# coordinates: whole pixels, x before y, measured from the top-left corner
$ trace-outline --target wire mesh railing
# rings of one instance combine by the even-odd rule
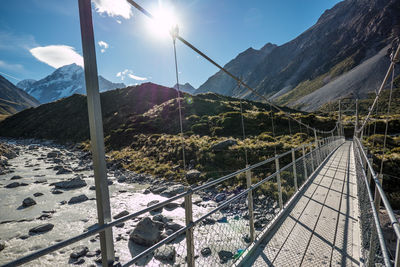
[[[318,157],[320,163],[337,147],[345,140],[341,137],[330,137],[324,139],[315,147],[307,145],[291,150],[259,163],[250,166],[210,182],[188,190],[180,194],[149,207],[100,226],[96,226],[82,234],[60,242],[55,245],[42,249],[3,266],[17,266],[28,262],[118,225],[129,220],[141,218],[138,225],[143,225],[152,229],[159,235],[156,241],[139,250],[131,251],[133,258],[122,266],[129,266],[133,264],[148,265],[171,264],[208,266],[231,265],[237,262],[255,241],[260,240],[272,222],[282,211],[311,175],[313,170],[318,167],[315,163]],[[171,222],[158,211],[182,200],[185,208],[185,215],[180,222]],[[214,190],[218,191],[203,213],[193,214],[193,199],[200,196],[204,199],[207,194]],[[225,185],[232,179],[245,179],[248,186],[229,190],[233,185]],[[276,173],[268,174],[262,173],[266,164],[275,164]],[[280,168],[279,161],[285,157],[292,157],[292,162]],[[135,233],[135,229],[130,234],[131,239],[135,240],[135,234],[140,238],[140,230]],[[308,146],[312,151],[305,152]]]
[[[366,266],[400,266],[400,229],[399,222],[395,215],[385,194],[382,187],[382,177],[376,174],[372,167],[372,162],[368,157],[365,149],[358,138],[354,136],[354,147],[357,175],[357,186],[360,209],[361,245],[361,250],[362,256],[365,260]],[[374,194],[371,192],[374,188]]]

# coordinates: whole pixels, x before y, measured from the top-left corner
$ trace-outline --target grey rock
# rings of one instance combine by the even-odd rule
[[[40,192],[37,192],[33,194],[33,196],[38,197],[44,195],[44,194]]]
[[[63,192],[63,191],[56,189],[55,189],[51,191],[53,195],[54,194],[62,194]]]
[[[82,194],[83,195],[76,196],[71,198],[68,202],[68,204],[74,204],[83,202],[88,200],[88,197],[86,195]]]
[[[52,151],[47,154],[47,158],[54,158],[58,157],[61,153],[58,151]]]
[[[89,190],[95,190],[95,186],[93,185],[89,187]]]
[[[15,180],[23,178],[22,177],[18,175],[16,175],[12,177],[11,176],[10,180]]]
[[[229,251],[222,250],[218,252],[218,257],[219,255],[220,261],[221,263],[225,263],[233,258],[233,253]]]
[[[30,229],[29,232],[30,234],[41,233],[47,232],[53,229],[54,225],[49,223],[45,224],[43,224]]]
[[[58,175],[63,174],[73,173],[72,172],[72,170],[68,168],[64,167],[61,167],[57,172],[56,174]]]
[[[165,227],[167,228],[165,229],[172,229],[173,231],[177,231],[182,228],[183,228],[183,226],[177,223],[173,222],[167,222]]]
[[[195,169],[191,169],[193,170],[189,170],[186,174],[186,179],[189,184],[192,184],[198,182],[198,180],[201,174],[201,172]]]
[[[163,191],[161,195],[165,196],[169,198],[174,196],[180,193],[183,193],[184,191],[184,186],[182,185],[174,185],[168,188],[164,191]]]
[[[216,195],[214,199],[216,202],[220,202],[226,199],[226,194],[224,193],[220,193]]]
[[[166,203],[165,207],[167,210],[171,210],[176,209],[179,205],[179,204],[175,202],[172,202],[167,204]]]
[[[211,147],[211,150],[216,151],[224,150],[231,146],[238,144],[236,143],[238,142],[232,139],[227,139],[229,140],[225,140],[220,142],[216,144]]]
[[[5,241],[1,240],[0,241],[0,251],[2,251],[6,246]]]
[[[174,246],[172,245],[164,245],[159,248],[155,250],[154,258],[161,261],[171,262],[175,262],[176,255],[176,251]]]
[[[155,205],[161,201],[158,200],[152,200],[154,201],[150,201],[147,205],[147,207],[149,207]],[[161,207],[159,208],[151,210],[154,212],[158,212],[162,211],[163,208]]]
[[[57,182],[52,184],[50,184],[55,186],[55,188],[62,189],[74,189],[83,187],[87,185],[86,181],[85,181],[79,177],[77,177],[75,178],[70,179],[66,181]]]
[[[89,250],[88,247],[81,245],[82,246],[78,246],[74,248],[72,253],[70,254],[70,258],[75,258],[75,259],[86,255],[87,254]]]
[[[120,183],[122,183],[126,181],[127,180],[126,176],[122,175],[118,177],[117,181]]]
[[[207,257],[208,256],[212,254],[210,253],[212,253],[210,248],[208,247],[206,247],[202,249],[201,252],[201,253],[203,257]]]
[[[22,185],[18,182],[13,182],[5,186],[5,188],[15,188],[20,186]]]
[[[32,198],[28,197],[27,199],[26,197],[23,201],[22,205],[23,207],[27,207],[31,206],[36,205],[35,199],[34,201]]]
[[[117,219],[118,219],[123,217],[129,215],[129,212],[126,210],[123,211],[119,213],[112,218]]]
[[[164,224],[157,222],[154,221],[148,217],[144,217],[146,218],[141,219],[134,229],[130,234],[130,240],[137,244],[145,246],[151,246],[157,243],[161,238],[161,230]]]

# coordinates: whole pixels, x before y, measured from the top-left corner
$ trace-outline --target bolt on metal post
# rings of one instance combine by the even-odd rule
[[[187,263],[189,267],[194,267],[195,265],[194,243],[193,228],[193,227],[192,227],[186,230],[187,257]],[[186,226],[187,226],[193,223],[193,219],[192,200],[192,194],[187,194],[184,199],[185,213],[185,218]]]
[[[281,211],[283,208],[282,191],[281,183],[281,179],[279,163],[279,159],[276,154],[275,157],[275,161],[277,176],[276,175],[277,179],[278,192],[279,198],[279,205]]]
[[[251,189],[248,193],[248,202],[249,216],[250,234],[250,238],[251,242],[254,242],[255,236],[254,220],[253,205],[253,200],[252,191]],[[247,188],[250,188],[251,186],[251,171],[249,170],[247,171],[246,172],[246,178]],[[248,165],[247,166],[248,168]]]

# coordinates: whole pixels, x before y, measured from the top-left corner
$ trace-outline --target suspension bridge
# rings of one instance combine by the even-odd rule
[[[368,124],[374,111],[378,109],[378,100],[392,74],[390,97],[393,87],[394,67],[399,57],[400,45],[392,55],[390,65],[367,116],[360,123],[356,103],[353,140],[345,140],[339,102],[338,122],[331,131],[323,131],[307,125],[271,102],[236,76],[222,67],[181,36],[177,27],[171,31],[174,48],[178,104],[180,97],[177,59],[175,42],[178,40],[231,77],[241,86],[258,97],[291,121],[312,132],[314,139],[312,143],[305,144],[255,164],[249,164],[246,157],[246,167],[202,185],[187,188],[185,192],[151,206],[112,221],[110,206],[104,150],[101,110],[98,87],[96,59],[90,0],[79,0],[79,7],[92,149],[95,178],[98,225],[81,234],[29,254],[4,265],[15,266],[30,263],[43,256],[100,233],[102,266],[112,265],[115,260],[114,242],[112,228],[122,223],[159,209],[179,200],[183,200],[185,212],[185,226],[165,237],[146,249],[135,254],[130,261],[123,263],[123,266],[138,265],[154,265],[152,258],[154,252],[172,244],[178,255],[175,263],[190,266],[376,266],[400,266],[400,226],[382,187],[383,159],[378,173],[373,168],[372,160],[363,144],[363,140],[370,131]],[[246,177],[247,188],[233,194],[213,208],[195,218],[193,212],[193,198],[201,192],[208,192],[216,187],[241,175]],[[389,247],[380,220],[381,209],[387,214],[396,243],[394,251]],[[265,166],[273,167],[274,171],[255,182],[252,178],[254,173],[260,174]],[[147,17],[154,18],[149,12],[132,0],[126,0]],[[180,130],[182,140],[182,114],[179,107]],[[384,150],[386,145],[388,123],[386,118]],[[242,114],[241,121],[243,135],[245,139],[245,126]],[[186,169],[184,146],[182,141],[183,162]],[[388,104],[387,116],[390,112],[391,97]]]

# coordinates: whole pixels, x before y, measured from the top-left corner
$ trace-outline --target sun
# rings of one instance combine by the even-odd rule
[[[148,24],[149,28],[149,30],[152,34],[153,35],[157,37],[164,38],[168,36],[170,36],[170,30],[178,25],[180,26],[179,20],[178,19],[172,7],[159,6],[157,9],[155,9],[151,12],[153,16],[153,19],[150,19]]]

